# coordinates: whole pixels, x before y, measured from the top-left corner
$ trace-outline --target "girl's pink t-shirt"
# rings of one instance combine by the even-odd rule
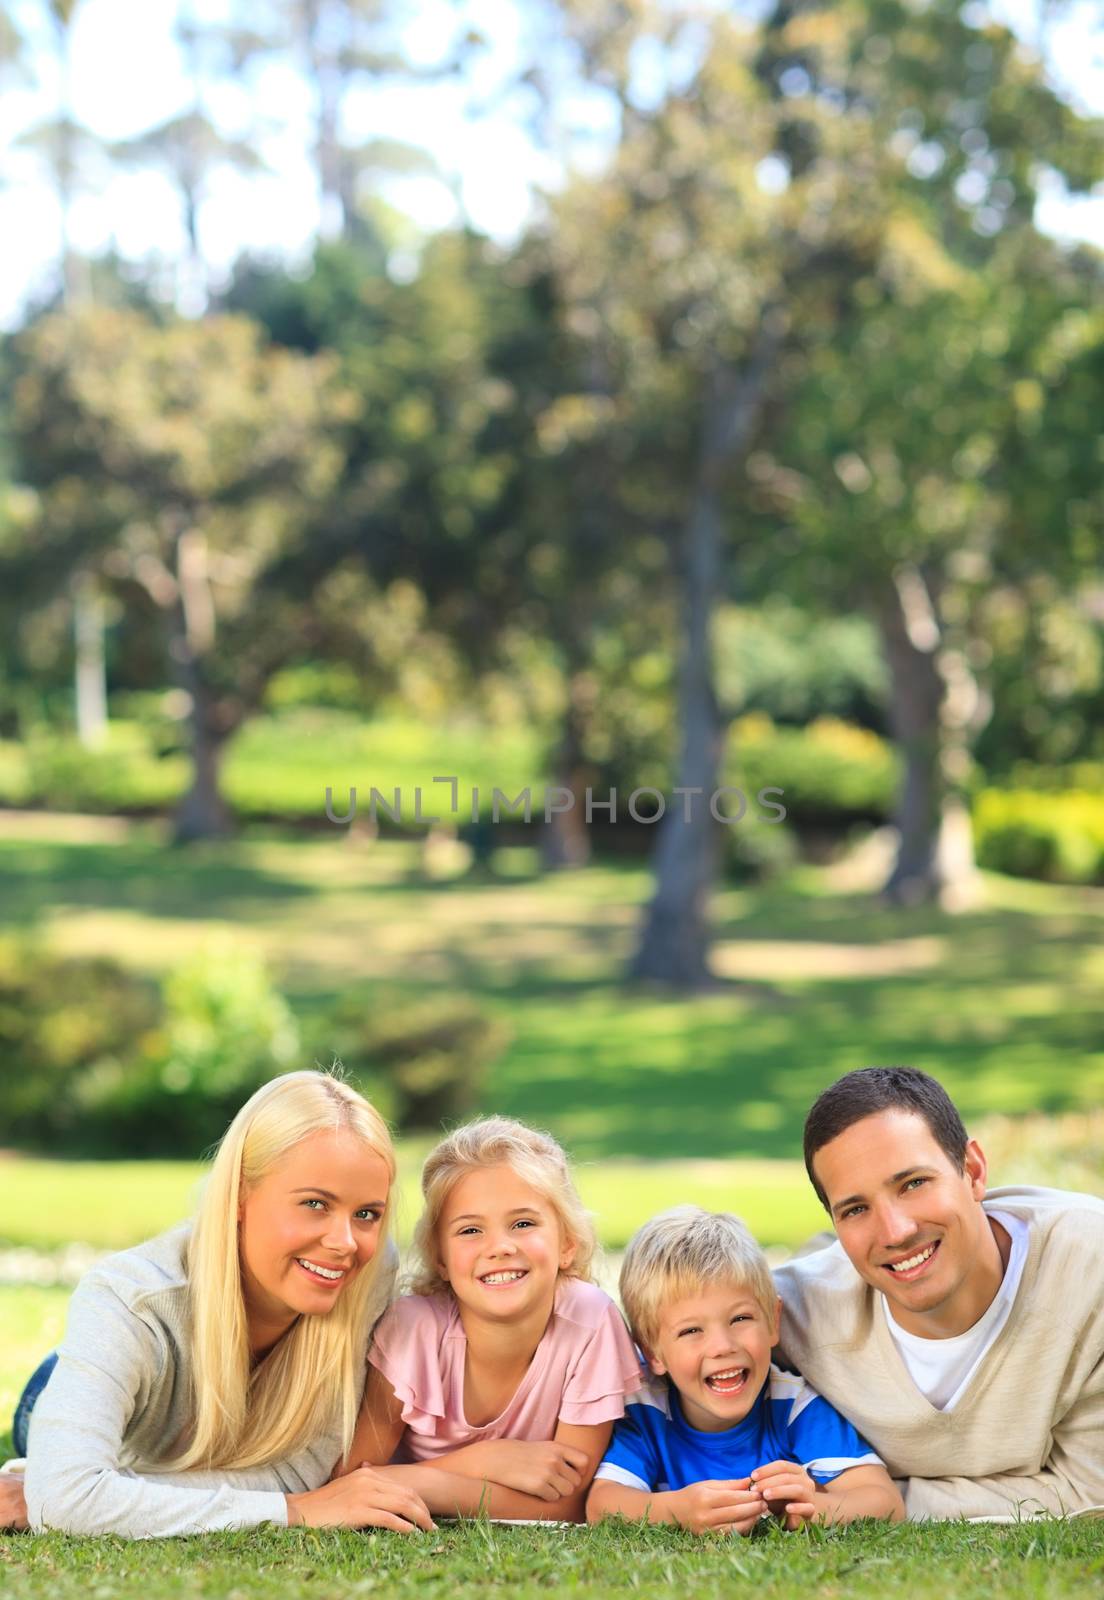
[[[574,1279],[559,1280],[551,1316],[523,1380],[501,1414],[486,1425],[472,1427],[464,1417],[463,1396],[467,1341],[454,1297],[446,1291],[432,1296],[405,1295],[393,1304],[378,1324],[368,1359],[388,1379],[400,1401],[406,1427],[393,1458],[395,1462],[427,1461],[481,1439],[552,1440],[559,1420],[572,1424],[598,1424],[624,1415],[624,1395],[641,1387],[640,1361],[619,1312],[609,1296],[594,1285]]]

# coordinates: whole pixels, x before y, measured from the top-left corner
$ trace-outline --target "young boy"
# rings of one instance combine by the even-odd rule
[[[769,1355],[779,1336],[780,1305],[763,1251],[737,1217],[683,1205],[651,1219],[630,1240],[620,1275],[621,1296],[630,1325],[656,1380],[628,1400],[626,1415],[618,1421],[586,1502],[589,1522],[616,1513],[657,1523],[677,1523],[699,1534],[711,1530],[748,1534],[763,1514],[774,1513],[791,1531],[809,1522],[840,1523],[860,1517],[903,1518],[903,1503],[883,1464],[846,1420],[800,1378],[773,1368]]]

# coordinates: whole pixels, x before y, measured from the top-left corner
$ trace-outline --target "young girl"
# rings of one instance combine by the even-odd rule
[[[432,1511],[469,1514],[481,1510],[505,1518],[582,1520],[586,1493],[627,1394],[642,1383],[637,1355],[615,1304],[588,1279],[596,1238],[572,1182],[564,1153],[552,1138],[509,1119],[492,1116],[456,1130],[431,1152],[421,1176],[425,1208],[414,1237],[421,1268],[412,1293],[397,1301],[380,1322],[370,1351],[368,1383],[349,1462],[380,1465],[420,1495]]]
[[[33,1528],[136,1538],[196,1533],[264,1523],[433,1529],[432,1520],[415,1491],[369,1470],[328,1481],[356,1426],[369,1330],[388,1300],[394,1271],[386,1237],[395,1156],[385,1123],[351,1087],[321,1072],[301,1071],[281,1077],[260,1088],[234,1118],[218,1150],[195,1221],[101,1262],[87,1274],[73,1295],[64,1342],[48,1382],[20,1408],[31,1413],[25,1485],[26,1513]],[[23,1521],[23,1507],[8,1504],[8,1521]]]

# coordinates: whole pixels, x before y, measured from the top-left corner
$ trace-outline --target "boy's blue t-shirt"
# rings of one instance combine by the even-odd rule
[[[626,1414],[615,1423],[611,1442],[595,1476],[647,1491],[677,1490],[705,1480],[745,1478],[756,1468],[778,1460],[794,1461],[804,1467],[816,1483],[828,1483],[845,1469],[882,1463],[853,1426],[803,1379],[773,1367],[750,1412],[734,1427],[713,1433],[693,1428],[684,1418],[677,1390],[664,1379],[655,1380],[627,1399]]]

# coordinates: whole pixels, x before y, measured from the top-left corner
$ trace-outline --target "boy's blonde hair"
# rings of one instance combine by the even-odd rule
[[[282,1075],[261,1087],[236,1114],[221,1142],[205,1184],[188,1247],[187,1266],[192,1314],[191,1349],[194,1385],[194,1422],[180,1453],[161,1467],[247,1468],[290,1456],[336,1423],[341,1428],[343,1455],[351,1445],[362,1394],[367,1312],[381,1271],[388,1265],[390,1200],[381,1221],[374,1258],[350,1281],[329,1313],[300,1316],[265,1360],[252,1370],[239,1254],[238,1213],[242,1197],[303,1139],[322,1131],[348,1133],[383,1160],[393,1187],[396,1162],[389,1132],[378,1112],[351,1086],[323,1071],[305,1070]]]
[[[711,1213],[687,1203],[651,1218],[630,1238],[620,1273],[620,1296],[634,1336],[645,1352],[655,1352],[663,1305],[699,1291],[704,1286],[729,1281],[749,1291],[772,1323],[777,1305],[777,1293],[764,1252],[742,1221],[731,1213]]]
[[[413,1293],[428,1295],[450,1287],[439,1271],[438,1226],[449,1195],[456,1183],[472,1171],[505,1164],[549,1202],[557,1217],[564,1239],[575,1245],[575,1255],[563,1275],[589,1281],[597,1243],[593,1223],[576,1190],[565,1151],[549,1134],[535,1130],[516,1120],[490,1115],[457,1128],[433,1149],[424,1163],[421,1180],[424,1208],[412,1236],[416,1267],[411,1286]]]

